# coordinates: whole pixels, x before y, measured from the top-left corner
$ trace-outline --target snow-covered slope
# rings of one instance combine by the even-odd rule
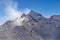
[[[34,10],[30,10],[28,11],[30,12],[24,11],[26,12],[22,14],[21,17],[17,18],[13,20],[10,20],[3,24],[0,28],[0,40],[60,40],[60,21],[59,17],[60,17],[59,15],[52,16],[51,18],[46,18],[42,16],[42,15],[38,13],[33,11]],[[25,13],[27,12],[27,14]],[[56,22],[56,20],[57,20],[57,21]]]

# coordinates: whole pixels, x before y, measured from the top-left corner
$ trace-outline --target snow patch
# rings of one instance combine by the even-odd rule
[[[23,10],[23,13],[27,14],[26,15],[30,13],[31,11],[32,10],[27,8]]]

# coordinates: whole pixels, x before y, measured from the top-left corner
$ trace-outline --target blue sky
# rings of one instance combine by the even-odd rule
[[[38,12],[43,15],[43,16],[48,17],[55,14],[55,15],[59,15],[60,13],[60,0],[0,0],[0,24],[2,24],[6,21],[12,19],[13,19],[21,15],[22,14],[21,10],[25,10],[23,9],[28,8]]]
[[[16,1],[18,2],[18,9],[30,8],[31,9],[39,12],[43,15],[45,16],[49,16],[53,14],[60,14],[60,0],[20,0]]]

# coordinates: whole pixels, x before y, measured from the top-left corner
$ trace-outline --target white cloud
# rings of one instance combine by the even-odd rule
[[[22,14],[21,11],[18,11],[17,6],[18,6],[17,2],[9,1],[9,2],[6,6],[5,11],[7,15],[10,19],[13,19],[20,16]]]
[[[14,0],[2,0],[1,2],[0,0],[0,4],[4,6],[5,7],[1,9],[5,9],[1,12],[6,12],[2,14],[4,15],[5,13],[5,16],[0,17],[0,21],[1,19],[0,24],[2,24],[6,21],[8,20],[12,20],[20,16],[21,16],[22,12],[20,11],[18,11],[18,3],[13,1]]]
[[[17,17],[19,17],[21,12],[16,9],[11,7],[12,6],[8,6],[5,10],[8,17],[9,15],[9,18],[13,19]]]

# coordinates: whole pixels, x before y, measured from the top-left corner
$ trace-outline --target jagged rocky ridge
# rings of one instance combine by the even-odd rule
[[[54,15],[49,18],[46,18],[44,17],[40,14],[31,10],[28,14],[24,14],[24,12],[21,17],[17,18],[16,19],[7,21],[7,22],[0,26],[0,40],[60,40],[60,17],[59,19],[60,15]]]

